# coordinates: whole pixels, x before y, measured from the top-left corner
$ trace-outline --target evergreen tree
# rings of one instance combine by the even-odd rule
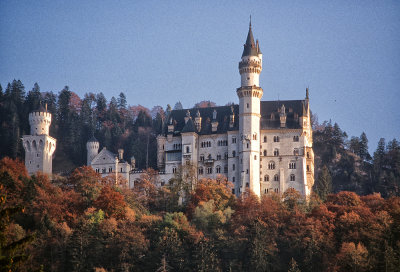
[[[117,100],[118,104],[118,108],[121,109],[126,109],[127,105],[126,95],[122,92],[119,95],[118,102]]]
[[[34,86],[31,91],[28,92],[25,102],[25,105],[26,113],[29,113],[35,110],[39,109],[40,105],[42,101],[40,89],[39,85],[36,83],[35,82]]]
[[[376,151],[374,152],[373,159],[374,169],[376,174],[379,174],[381,171],[385,163],[385,153],[386,147],[385,140],[384,138],[380,138]]]
[[[291,258],[290,265],[289,263],[289,268],[288,272],[301,272],[301,271],[298,267],[297,262],[293,259],[295,258]]]
[[[182,104],[179,100],[175,105],[174,108],[174,110],[182,110],[183,108]]]
[[[328,169],[326,165],[324,165],[321,172],[316,181],[315,186],[315,191],[324,202],[327,198],[328,194],[330,194],[332,191],[332,180]]]
[[[366,135],[363,131],[360,137],[359,154],[358,154],[362,160],[367,160],[367,161],[371,160],[371,157],[368,151],[368,140]]]

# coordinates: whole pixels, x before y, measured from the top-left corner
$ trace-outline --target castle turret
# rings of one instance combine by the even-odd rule
[[[249,29],[241,60],[239,63],[239,72],[241,76],[241,87],[237,89],[237,94],[239,98],[239,131],[241,135],[241,143],[239,146],[241,181],[236,185],[238,194],[242,192],[247,188],[253,191],[256,195],[260,196],[260,160],[259,156],[260,152],[260,121],[260,101],[264,91],[259,86],[259,76],[262,70],[262,55],[259,47],[258,40],[255,44],[250,21]]]
[[[53,157],[56,147],[56,141],[53,137],[49,136],[49,128],[51,124],[52,116],[47,110],[47,104],[46,107],[41,106],[38,110],[34,111],[29,114],[30,135],[24,135],[22,139],[25,152],[25,165],[27,169],[29,174],[33,174],[38,171],[43,172],[48,174],[52,174],[52,161]]]
[[[93,160],[98,154],[99,147],[99,143],[97,139],[93,136],[92,137],[92,138],[88,140],[87,145],[86,143],[87,153],[87,165],[90,166]]]

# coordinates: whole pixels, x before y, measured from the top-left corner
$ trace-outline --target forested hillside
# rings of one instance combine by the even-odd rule
[[[182,190],[186,181],[177,175],[170,186],[157,187],[153,184],[155,171],[145,172],[133,191],[113,186],[113,179],[103,178],[90,167],[77,168],[67,177],[55,177],[53,181],[41,174],[29,177],[22,162],[5,158],[0,161],[0,271],[118,271],[347,271],[398,271],[400,264],[400,197],[385,199],[378,194],[360,196],[352,192],[343,192],[328,195],[324,203],[314,194],[308,203],[294,190],[289,190],[281,195],[273,194],[262,196],[261,201],[249,192],[237,199],[231,192],[230,183],[223,180],[201,180],[193,191],[187,191],[187,197],[181,206],[177,205],[177,192]]]
[[[38,108],[40,103],[46,104],[53,117],[50,134],[57,139],[57,148],[53,165],[54,172],[67,174],[77,167],[86,164],[86,142],[93,134],[100,142],[101,147],[105,146],[110,150],[116,153],[119,148],[123,148],[125,159],[135,155],[137,167],[142,169],[151,168],[156,168],[156,137],[161,131],[166,112],[172,108],[168,105],[165,110],[160,106],[155,106],[151,109],[141,106],[139,100],[136,106],[127,105],[125,94],[121,92],[118,98],[113,97],[109,100],[101,93],[86,93],[82,99],[67,87],[63,89],[56,94],[52,92],[41,92],[38,84],[34,85],[30,91],[26,92],[24,86],[20,80],[14,80],[3,90],[0,85],[0,156],[24,159],[24,154],[20,139],[22,135],[29,133],[28,113]],[[377,150],[371,155],[368,151],[368,139],[364,133],[358,137],[349,137],[336,123],[324,122],[319,125],[315,114],[313,118],[316,181],[315,188],[322,196],[332,191],[337,192],[344,190],[354,191],[362,195],[379,192],[385,197],[400,194],[400,143],[395,139],[391,140],[386,143],[384,137],[379,141]],[[202,101],[193,106],[198,107],[216,106],[212,101]],[[181,110],[182,106],[179,101],[173,108]]]

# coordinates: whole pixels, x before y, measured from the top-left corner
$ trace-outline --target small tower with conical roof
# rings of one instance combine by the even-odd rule
[[[33,174],[39,171],[48,174],[52,174],[52,161],[53,157],[56,147],[56,139],[50,136],[49,135],[49,128],[51,124],[52,116],[47,110],[47,103],[46,107],[40,106],[38,110],[34,111],[29,114],[30,135],[24,135],[22,139],[25,152],[25,165],[27,169],[29,174]]]
[[[99,143],[97,139],[93,136],[88,140],[88,141],[86,145],[87,151],[87,165],[90,166],[93,160],[98,154],[99,147]]]
[[[241,139],[239,146],[239,153],[241,177],[241,181],[235,185],[238,193],[244,192],[247,188],[253,191],[256,195],[260,196],[260,120],[261,116],[260,111],[260,103],[263,91],[259,84],[259,76],[262,70],[262,55],[260,50],[258,40],[255,44],[252,30],[251,21],[250,21],[248,34],[239,65],[239,72],[241,76],[241,87],[237,89],[237,94],[239,98],[239,131]]]

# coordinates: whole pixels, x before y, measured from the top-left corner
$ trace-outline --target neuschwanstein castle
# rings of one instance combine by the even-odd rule
[[[225,177],[234,184],[233,193],[239,195],[248,188],[258,196],[274,192],[281,193],[292,187],[307,197],[311,192],[314,181],[314,155],[312,147],[312,130],[310,120],[310,110],[308,88],[304,100],[261,101],[264,92],[259,83],[259,77],[262,70],[262,55],[258,41],[255,42],[250,24],[239,67],[241,85],[236,91],[239,101],[238,105],[168,111],[163,133],[157,137],[157,162],[159,170],[159,185],[163,186],[188,164],[196,170],[197,179]],[[30,114],[31,135],[24,136],[23,141],[26,154],[25,163],[30,173],[40,171],[51,173],[51,159],[55,149],[56,140],[48,135],[52,115],[43,109]],[[104,148],[99,152],[99,142],[93,137],[87,144],[87,164],[103,175],[115,174],[123,177],[129,181],[129,186],[133,187],[136,179],[140,178],[141,172],[135,168],[135,157],[130,158],[130,163],[123,159],[123,150],[119,150],[117,155]]]

